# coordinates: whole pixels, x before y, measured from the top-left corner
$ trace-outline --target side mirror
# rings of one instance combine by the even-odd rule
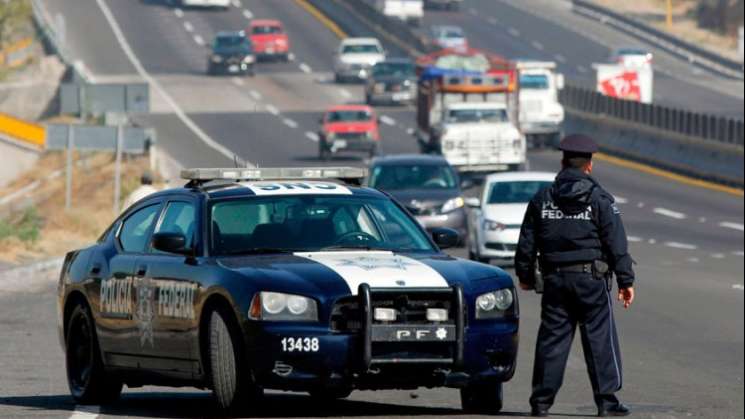
[[[465,198],[465,203],[467,207],[472,208],[479,208],[481,207],[481,203],[479,198],[475,197],[469,197]]]
[[[191,254],[192,249],[186,247],[186,236],[180,233],[170,232],[161,232],[153,235],[152,244],[154,249],[168,253],[187,255]]]
[[[460,183],[460,188],[463,190],[465,190],[473,188],[476,184],[472,179],[462,179]],[[467,197],[466,202],[468,199]]]
[[[565,86],[565,78],[563,74],[557,74],[556,77],[556,81],[557,89],[559,90],[563,90]]]
[[[436,245],[441,249],[445,249],[455,247],[459,242],[460,238],[458,232],[452,229],[448,228],[436,228],[432,230],[432,237]]]

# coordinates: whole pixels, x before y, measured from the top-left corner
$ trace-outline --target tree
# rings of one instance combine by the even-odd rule
[[[4,46],[13,40],[14,36],[19,29],[28,24],[31,13],[31,7],[30,0],[0,0],[0,46]]]

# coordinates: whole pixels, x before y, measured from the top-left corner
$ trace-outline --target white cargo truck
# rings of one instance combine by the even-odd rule
[[[399,19],[415,26],[420,26],[424,15],[424,4],[423,0],[376,0],[375,5],[377,10],[386,16]]]
[[[519,73],[520,89],[519,97],[520,105],[520,127],[527,139],[530,148],[553,147],[557,146],[563,134],[563,123],[565,116],[565,111],[559,100],[559,92],[564,86],[564,76],[556,72],[556,63],[552,62],[526,61],[517,61],[517,68]]]

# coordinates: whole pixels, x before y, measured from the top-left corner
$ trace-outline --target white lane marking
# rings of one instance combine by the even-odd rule
[[[653,238],[651,239],[649,239],[648,242],[650,244],[656,244],[657,242],[657,240]]]
[[[627,241],[632,242],[643,242],[644,240],[643,238],[635,236],[628,236],[627,239]]]
[[[540,51],[542,51],[545,49],[543,44],[537,41],[533,41],[531,44],[534,48]]]
[[[396,120],[386,115],[382,115],[380,118],[381,122],[386,125],[393,126],[397,125],[396,124]]]
[[[295,129],[298,127],[298,123],[295,121],[289,118],[284,118],[283,121],[284,124],[289,127]]]
[[[489,23],[496,26],[499,23],[497,19],[493,17],[489,17],[488,20]]]
[[[742,285],[744,284],[733,284],[732,287],[732,289],[741,291],[745,291],[745,286]]]
[[[194,35],[193,40],[194,38],[195,43],[196,43],[201,46],[204,46],[205,44],[205,42],[203,38],[199,35]]]
[[[240,0],[232,0],[232,5],[236,8],[241,8],[242,5]]]
[[[97,418],[100,413],[100,406],[76,406],[72,414],[68,419],[93,419]]]
[[[644,202],[640,202],[637,204],[637,208],[644,208],[646,204]]]
[[[244,9],[242,13],[245,18],[249,20],[253,19],[254,16],[252,12],[248,9]]]
[[[700,222],[698,223],[705,223],[707,222],[707,218],[705,217],[699,217],[698,221]]]
[[[587,73],[589,71],[585,66],[579,65],[578,67],[577,65],[577,70],[581,73]]]
[[[560,62],[561,63],[566,63],[567,61],[567,60],[564,56],[560,54],[556,54],[554,57],[556,61]]]
[[[417,131],[413,128],[409,128],[406,130],[407,134],[412,135],[414,135],[416,132]]]
[[[352,97],[352,94],[346,89],[342,88],[338,90],[339,93],[342,97],[347,98],[347,99]]]
[[[194,26],[188,21],[184,21],[183,25],[186,31],[190,33],[194,31]]]
[[[509,34],[513,36],[514,37],[520,37],[520,31],[515,28],[512,27],[508,29]]]
[[[614,196],[615,202],[619,204],[626,204],[628,203],[628,199],[624,197],[618,196]]]
[[[698,246],[691,244],[676,242],[665,242],[664,245],[671,248],[683,250],[697,250]]]
[[[687,261],[692,263],[696,263],[700,262],[700,259],[697,257],[690,257],[692,258],[688,258]]]
[[[314,142],[318,142],[320,140],[318,134],[315,133],[310,131],[306,131],[305,134],[306,138]]]
[[[719,225],[720,227],[732,229],[740,231],[745,231],[745,227],[741,224],[732,222],[721,222]]]
[[[299,66],[300,70],[305,73],[308,74],[312,73],[312,69],[309,65],[305,63],[301,63]]]
[[[671,210],[665,208],[661,208],[657,207],[659,208],[654,208],[653,212],[659,215],[664,216],[675,219],[682,220],[687,218],[687,215],[682,213]]]
[[[175,8],[177,9],[174,9],[174,14],[179,18],[183,18],[184,14],[183,10],[179,8]]]
[[[711,258],[716,259],[722,260],[720,259],[725,259],[726,255],[722,253],[714,253],[710,255]]]
[[[731,253],[733,254],[733,255],[742,257],[745,256],[745,252],[743,251],[735,251]]]
[[[239,86],[243,86],[245,83],[241,78],[237,77],[234,77],[231,79],[233,83]]]
[[[478,12],[475,8],[469,8],[469,13],[474,16],[478,16],[479,13]]]
[[[279,116],[280,112],[278,108],[273,105],[269,104],[267,104],[266,107],[267,111],[273,115],[277,116],[278,114]]]
[[[249,93],[252,97],[254,99],[257,101],[261,100],[262,98],[262,94],[255,90],[251,90]]]
[[[221,144],[217,143],[198,126],[183,110],[176,102],[165,90],[158,81],[147,72],[131,48],[113,14],[107,5],[104,0],[96,0],[123,51],[138,73],[166,102],[173,110],[176,116],[205,144],[227,158],[232,160],[237,154]]]
[[[297,60],[296,59],[296,55],[294,53],[290,52],[288,55],[288,60],[293,61]]]

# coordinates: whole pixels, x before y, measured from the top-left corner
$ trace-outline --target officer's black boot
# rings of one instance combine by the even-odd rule
[[[600,407],[598,410],[598,417],[615,417],[630,416],[631,412],[630,408],[623,404],[619,402],[618,404],[606,407]]]
[[[548,417],[549,415],[549,409],[547,408],[534,406],[531,410],[531,416],[534,417]]]

